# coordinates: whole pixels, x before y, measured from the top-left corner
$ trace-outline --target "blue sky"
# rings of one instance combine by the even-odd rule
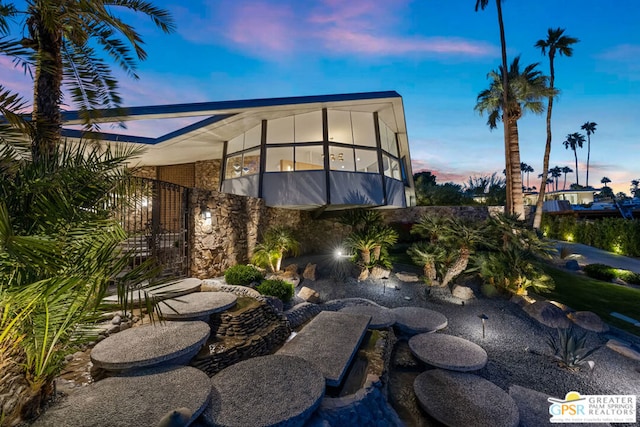
[[[495,4],[492,0],[486,11],[474,12],[475,0],[391,0],[383,1],[347,0],[267,1],[254,0],[182,1],[165,0],[152,2],[173,12],[177,25],[177,33],[164,36],[147,20],[127,13],[124,18],[138,28],[147,44],[148,60],[139,65],[139,82],[122,76],[121,83],[125,106],[386,90],[396,90],[403,96],[414,171],[431,170],[441,182],[462,182],[472,175],[486,175],[504,169],[503,139],[501,128],[490,131],[484,118],[473,111],[478,93],[489,85],[485,75],[500,64],[500,49]],[[540,61],[540,69],[548,74],[548,60],[532,45],[552,27],[566,28],[566,34],[580,39],[571,58],[556,57],[556,86],[562,91],[554,106],[551,165],[568,166],[575,170],[573,153],[562,146],[567,134],[579,131],[584,121],[598,122],[597,131],[592,137],[590,183],[598,187],[603,176],[611,178],[614,190],[628,192],[630,179],[640,179],[640,3],[636,0],[597,1],[593,0],[539,0],[532,2],[505,0],[503,6],[509,60],[520,53],[524,64]],[[519,123],[522,160],[535,168],[532,178],[541,172],[545,137],[545,116],[527,115]],[[27,95],[31,83],[5,59],[0,59],[1,83]],[[154,125],[140,123],[129,126],[128,133],[158,134],[181,123]],[[580,183],[585,181],[586,146],[578,152]]]

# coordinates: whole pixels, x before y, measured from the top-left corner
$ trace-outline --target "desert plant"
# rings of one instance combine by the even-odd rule
[[[371,262],[371,251],[379,245],[376,239],[376,235],[369,230],[357,230],[351,233],[345,240],[345,246],[352,250],[358,251],[360,259],[363,264],[368,266]]]
[[[295,256],[299,253],[299,243],[292,230],[286,227],[279,226],[268,229],[264,234],[262,238],[262,242],[257,244],[251,261],[260,266],[267,267],[273,272],[280,271],[282,261],[285,255],[289,253]]]
[[[547,343],[553,352],[553,356],[562,367],[572,370],[576,370],[588,362],[587,358],[600,348],[599,346],[589,349],[586,346],[586,333],[579,335],[571,328],[557,328],[557,337],[550,333],[547,339]]]
[[[567,245],[561,245],[559,253],[559,255],[561,259],[565,259],[571,255],[572,255],[573,252],[571,248]]]
[[[390,227],[385,225],[377,226],[372,227],[371,234],[377,245],[374,246],[372,254],[373,262],[377,262],[381,260],[381,254],[383,248],[387,248],[393,245],[397,242],[398,238],[398,233],[394,229]]]
[[[640,285],[640,274],[631,271],[619,269],[615,269],[615,271],[616,277],[620,279],[629,284]]]
[[[278,298],[284,302],[290,301],[294,294],[294,286],[290,283],[283,280],[275,279],[271,279],[262,281],[255,289],[263,295],[273,296]]]
[[[240,264],[231,267],[225,271],[224,276],[227,283],[231,285],[242,286],[246,286],[253,282],[260,282],[264,277],[261,271],[255,267],[250,265],[240,265]]]

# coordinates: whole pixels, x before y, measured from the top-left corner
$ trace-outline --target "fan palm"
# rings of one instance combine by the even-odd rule
[[[580,128],[585,131],[587,135],[588,151],[587,157],[586,172],[586,186],[589,187],[589,176],[590,154],[590,135],[595,133],[596,129],[597,123],[593,122],[585,122]]]
[[[612,181],[607,177],[606,176],[602,178],[600,182],[606,187],[608,186],[606,185]]]
[[[555,74],[554,61],[556,53],[569,57],[573,55],[573,49],[571,45],[577,43],[578,39],[564,35],[564,29],[559,28],[555,29],[549,28],[546,39],[541,39],[536,42],[535,47],[540,49],[543,55],[548,54],[550,69],[549,88],[554,89]],[[548,97],[547,113],[546,118],[546,131],[547,135],[543,163],[542,179],[535,212],[533,227],[539,229],[541,223],[545,189],[544,183],[547,178],[552,139],[551,122],[554,95]]]
[[[567,166],[564,166],[562,169],[562,174],[563,172],[564,176],[563,190],[566,189],[567,174],[574,172],[572,171],[574,170]]]
[[[551,96],[556,92],[547,86],[547,77],[537,70],[537,63],[528,65],[521,71],[520,64],[520,59],[519,55],[513,61],[509,70],[505,70],[503,66],[489,73],[490,86],[478,95],[475,110],[481,113],[488,113],[488,119],[487,123],[491,129],[496,129],[498,121],[507,117],[509,121],[509,151],[511,159],[511,170],[507,172],[507,177],[511,176],[512,185],[511,192],[513,196],[513,204],[517,214],[524,219],[524,204],[522,192],[522,184],[520,174],[520,158],[518,129],[517,122],[527,110],[539,115],[545,110],[541,98]],[[507,90],[503,90],[504,86],[503,74],[508,73],[509,86]],[[503,92],[508,92],[509,103],[505,108]]]
[[[568,134],[565,141],[563,143],[566,149],[570,149],[574,151],[575,162],[576,180],[576,184],[579,185],[578,163],[577,154],[577,148],[582,148],[585,141],[585,136],[577,132],[573,132],[575,133]]]
[[[513,194],[514,188],[518,189],[520,200],[522,197],[521,185],[514,187],[513,176],[514,171],[510,154],[512,148],[510,138],[510,127],[511,121],[509,119],[503,120],[504,134],[505,169],[511,172],[506,174],[506,190],[507,196],[505,210],[510,213],[519,213],[524,219],[524,202],[522,199],[516,208],[514,197],[518,198],[517,194]],[[504,25],[501,4],[502,0],[496,0],[497,12],[501,45],[501,49],[502,69],[506,70],[508,66]],[[479,9],[483,10],[488,6],[489,0],[476,0],[475,11]],[[509,77],[507,73],[503,73],[502,78],[502,87],[509,87]],[[509,95],[507,90],[502,93],[502,101],[503,105],[509,105]],[[509,110],[504,113],[508,116]],[[517,157],[519,158],[519,152]]]
[[[165,32],[173,31],[174,25],[170,14],[146,1],[136,0],[60,0],[56,1],[26,0],[25,10],[16,10],[13,4],[3,5],[5,15],[24,16],[25,38],[4,41],[0,46],[1,52],[15,58],[28,68],[34,77],[34,89],[32,150],[34,157],[50,153],[58,144],[60,139],[61,119],[62,85],[68,86],[72,102],[77,105],[86,129],[95,129],[96,109],[119,107],[121,101],[116,80],[108,63],[96,50],[100,48],[131,77],[136,78],[136,60],[144,60],[146,56],[141,35],[116,15],[117,10],[131,11],[149,16],[154,24]]]
[[[549,171],[554,182],[554,187],[555,191],[558,191],[558,179],[562,174],[562,169],[558,166],[552,167]]]
[[[254,253],[253,260],[259,264],[265,264],[270,268],[272,272],[276,272],[280,271],[282,261],[286,253],[292,253],[295,257],[299,252],[299,242],[295,237],[293,231],[288,228],[279,226],[268,229],[263,236],[262,243],[257,245]]]

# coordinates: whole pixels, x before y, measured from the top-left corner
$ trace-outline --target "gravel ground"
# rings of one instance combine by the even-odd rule
[[[306,280],[301,284],[318,291],[323,301],[347,298],[365,298],[387,307],[412,306],[424,307],[438,311],[448,317],[449,325],[441,332],[465,338],[481,346],[487,351],[489,359],[487,366],[476,373],[507,391],[510,385],[518,385],[560,398],[570,391],[577,391],[581,394],[636,394],[640,410],[640,362],[626,358],[604,346],[611,335],[587,332],[588,347],[603,346],[589,358],[596,363],[592,371],[585,367],[578,371],[570,371],[561,368],[551,359],[551,351],[546,343],[547,337],[556,331],[530,318],[519,306],[504,299],[485,299],[475,287],[476,298],[462,305],[460,300],[449,296],[428,294],[423,282],[402,282],[395,277],[395,273],[401,271],[418,273],[414,267],[397,267],[389,279],[359,281],[349,278],[337,280],[335,272],[345,270],[333,264],[325,257],[301,257],[290,260],[286,264],[295,263],[302,269],[308,261],[318,263],[318,279],[314,282]],[[486,315],[486,337],[482,337],[481,313]]]

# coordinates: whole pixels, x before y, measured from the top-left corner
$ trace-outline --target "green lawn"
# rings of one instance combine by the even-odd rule
[[[552,292],[543,294],[543,297],[561,302],[578,311],[591,311],[597,314],[604,320],[612,325],[636,335],[640,335],[640,329],[626,322],[611,316],[610,312],[617,312],[640,321],[640,290],[597,280],[581,275],[565,271],[549,266],[544,269],[554,279],[556,287]]]

